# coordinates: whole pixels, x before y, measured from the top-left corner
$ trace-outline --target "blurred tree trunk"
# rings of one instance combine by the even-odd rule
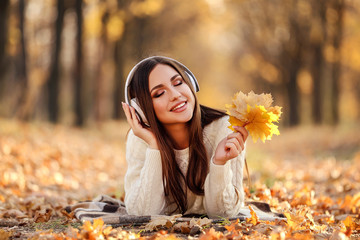
[[[300,121],[299,116],[299,97],[297,85],[297,76],[301,65],[297,65],[297,61],[295,60],[289,67],[289,78],[287,83],[286,84],[286,88],[288,97],[289,109],[289,126],[294,126],[298,125]]]
[[[21,97],[15,110],[17,110],[19,118],[26,121],[30,120],[32,112],[30,103],[28,103],[29,99],[29,91],[27,73],[27,67],[26,63],[27,55],[25,37],[24,29],[25,19],[24,10],[25,12],[25,0],[19,0],[19,17],[20,39],[20,48],[21,50],[18,58],[17,71],[17,77],[20,83],[20,88],[23,93]]]
[[[124,45],[125,41],[123,36],[122,38],[118,40],[115,44],[114,60],[115,62],[115,78],[114,85],[115,83],[114,98],[114,112],[113,117],[116,119],[124,118],[125,116],[120,103],[125,101],[124,100],[124,90],[125,80],[124,67]]]
[[[105,118],[104,107],[104,100],[105,96],[104,91],[105,87],[104,86],[104,76],[103,72],[105,67],[104,64],[106,60],[106,55],[109,42],[108,42],[106,26],[108,22],[109,18],[109,13],[107,9],[103,14],[102,19],[102,29],[101,34],[99,38],[98,51],[98,58],[97,67],[95,73],[96,77],[95,78],[95,119],[97,123],[100,123]]]
[[[331,94],[330,103],[331,123],[335,125],[339,123],[339,100],[340,84],[339,84],[341,72],[341,44],[343,36],[343,20],[345,4],[344,0],[334,0],[335,2],[333,9],[336,9],[338,20],[335,22],[333,39],[334,55],[334,60],[331,65],[330,88]]]
[[[63,0],[57,0],[57,16],[55,30],[55,42],[54,51],[51,64],[49,77],[47,82],[48,96],[48,108],[49,120],[54,123],[58,122],[59,114],[59,98],[58,100],[59,92],[59,81],[60,55],[61,47],[62,43],[61,38],[63,26],[65,9]]]
[[[146,25],[149,19],[149,17],[140,17],[134,19],[134,27],[135,25],[134,32],[134,36],[133,34],[134,38],[135,36],[134,43],[135,56],[138,61],[142,59],[144,57],[145,53],[145,43],[147,42],[147,38],[150,37],[145,33],[146,29]]]
[[[114,60],[115,66],[114,84],[113,107],[113,119],[122,119],[126,117],[122,109],[121,102],[125,102],[124,95],[124,88],[127,75],[124,71],[125,63],[126,59],[129,54],[126,50],[130,50],[128,46],[133,46],[129,40],[129,36],[131,36],[131,32],[132,28],[128,24],[132,24],[135,19],[132,17],[127,20],[124,31],[121,38],[115,42]],[[125,9],[129,8],[129,2],[125,0],[118,0],[118,10]]]
[[[10,0],[1,0],[0,3],[0,97],[1,99],[3,89],[5,88],[3,86],[5,79],[4,79],[7,67],[6,54],[6,48],[8,36],[8,19],[10,3]]]
[[[326,28],[326,12],[327,8],[326,3],[324,0],[313,1],[313,8],[315,12],[315,17],[313,25],[314,29],[311,30],[310,41],[310,49],[313,55],[313,62],[311,66],[311,71],[313,82],[313,92],[312,107],[313,105],[312,114],[313,120],[315,124],[321,124],[323,120],[323,108],[322,104],[323,96],[323,71],[325,67],[325,62],[323,52],[323,47],[325,42],[326,36],[325,30]]]
[[[82,10],[83,0],[76,0],[75,6],[75,10],[77,18],[77,25],[76,48],[76,60],[74,73],[75,89],[74,95],[75,103],[75,126],[84,126],[83,103],[83,94],[82,96],[83,90],[83,53],[82,49],[83,45],[82,46],[83,39],[82,35],[83,29],[83,15]]]
[[[312,69],[311,69],[313,80],[313,86],[312,113],[314,123],[319,124],[322,122],[322,115],[323,117],[322,110],[322,71],[323,65],[322,48],[321,44],[314,44],[313,47],[314,61],[312,65]]]
[[[299,91],[297,85],[297,78],[299,71],[302,66],[302,62],[303,40],[304,36],[302,34],[296,14],[295,13],[289,16],[291,37],[289,41],[284,47],[280,60],[281,64],[282,74],[285,77],[284,82],[285,90],[287,94],[289,111],[289,120],[288,122],[289,126],[294,126],[300,124],[299,111]]]

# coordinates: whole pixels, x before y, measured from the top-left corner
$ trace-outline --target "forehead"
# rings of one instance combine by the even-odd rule
[[[169,82],[172,77],[178,74],[178,73],[175,69],[168,65],[164,64],[157,64],[154,69],[150,72],[149,79],[149,87],[150,89],[155,86],[160,84],[164,84],[167,82]]]

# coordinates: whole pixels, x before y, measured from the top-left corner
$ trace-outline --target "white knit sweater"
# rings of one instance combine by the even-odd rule
[[[215,165],[213,162],[214,153],[219,142],[232,131],[226,127],[229,126],[227,115],[213,122],[205,127],[203,131],[205,147],[207,151],[207,155],[211,157],[210,162],[209,172],[204,185],[204,196],[196,195],[187,188],[187,200],[188,208],[186,214],[206,214],[211,217],[231,217],[238,213],[244,202],[244,195],[242,182],[243,178],[243,167],[245,150],[236,158],[230,160],[224,165]],[[128,168],[125,177],[125,203],[128,214],[136,215],[147,215],[170,214],[174,209],[174,204],[168,206],[164,194],[162,175],[162,164],[159,150],[152,149],[141,139],[137,137],[130,130],[128,137],[126,147],[126,157]],[[181,150],[175,150],[176,160],[183,174],[186,175],[189,157],[189,148]]]

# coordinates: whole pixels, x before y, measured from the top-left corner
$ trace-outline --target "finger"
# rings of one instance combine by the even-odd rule
[[[127,121],[130,125],[132,128],[132,119],[130,109],[128,104],[124,103],[122,103],[122,105]]]
[[[124,103],[124,108],[128,123],[133,130],[137,130],[134,128],[140,127],[138,126],[142,126],[141,125],[136,115],[135,109],[128,104]]]
[[[237,132],[233,133],[232,133],[227,136],[227,139],[237,139],[237,140],[239,143],[242,149],[241,152],[244,148],[244,142],[245,142],[241,133]]]
[[[232,132],[234,133],[230,133],[227,137],[227,139],[236,138],[240,138],[238,137],[242,138],[242,134],[239,132]]]
[[[228,143],[233,143],[238,151],[241,152],[243,148],[243,147],[237,138],[230,138],[232,139],[228,139],[227,142]]]
[[[225,144],[225,147],[227,151],[227,155],[231,158],[233,158],[239,155],[240,153],[237,149],[234,143],[230,142],[229,142]]]
[[[246,141],[246,140],[248,136],[248,132],[244,127],[236,126],[233,128],[242,135],[244,141]]]

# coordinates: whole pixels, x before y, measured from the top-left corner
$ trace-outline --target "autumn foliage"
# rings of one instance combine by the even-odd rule
[[[160,219],[147,225],[139,226],[106,226],[102,220],[81,223],[63,211],[63,206],[92,198],[99,194],[107,194],[119,198],[122,194],[122,182],[126,167],[123,155],[124,139],[128,129],[124,123],[107,123],[97,129],[79,129],[61,126],[19,123],[0,119],[0,239],[7,239],[43,239],[132,239],[136,238],[151,239],[177,239],[189,237],[203,239],[355,239],[359,237],[360,225],[359,217],[360,209],[360,135],[359,130],[317,128],[283,129],[281,135],[265,144],[249,142],[247,154],[253,186],[245,185],[246,201],[262,201],[268,203],[274,211],[283,213],[287,219],[270,222],[261,220],[250,207],[251,217],[244,221],[230,221],[225,218],[215,224],[206,219],[193,219],[187,222],[179,222]]]
[[[229,121],[231,125],[229,128],[233,130],[233,126],[242,126],[246,128],[249,132],[255,142],[260,138],[264,143],[265,139],[270,140],[273,134],[280,135],[278,128],[279,127],[273,123],[278,123],[279,120],[282,113],[281,111],[281,107],[277,106],[272,106],[273,100],[271,94],[256,94],[252,91],[247,95],[241,92],[236,93],[231,104],[226,105],[227,111],[230,116]]]

